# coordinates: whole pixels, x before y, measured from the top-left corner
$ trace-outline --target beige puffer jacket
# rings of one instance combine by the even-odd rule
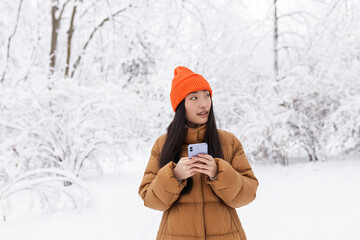
[[[139,188],[139,194],[144,201],[144,205],[153,209],[164,211],[156,239],[161,240],[242,240],[246,239],[246,237],[235,208],[242,207],[255,199],[258,182],[245,155],[240,141],[232,134],[223,130],[219,130],[220,139],[225,159],[215,158],[218,168],[217,180],[211,181],[206,174],[196,173],[193,177],[193,186],[190,193],[180,196],[180,192],[187,184],[186,180],[179,184],[173,174],[173,168],[177,165],[171,161],[159,170],[159,156],[163,145],[165,141],[166,135],[159,137],[152,148],[150,159],[146,168],[143,179]],[[201,143],[205,138],[206,124],[196,129],[188,128],[186,140],[182,150],[182,157],[187,155],[187,145],[193,143]]]

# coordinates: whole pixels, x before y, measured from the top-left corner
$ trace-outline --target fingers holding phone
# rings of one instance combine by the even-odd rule
[[[191,159],[195,160],[193,166],[197,172],[203,173],[207,175],[211,178],[212,178],[216,177],[217,173],[217,165],[215,161],[211,155],[207,154],[203,154],[199,153],[198,156],[195,156]]]
[[[189,177],[193,176],[196,172],[196,171],[193,167],[194,160],[188,158],[188,157],[184,157],[180,159],[176,166],[173,170],[174,176],[178,181],[189,178]]]

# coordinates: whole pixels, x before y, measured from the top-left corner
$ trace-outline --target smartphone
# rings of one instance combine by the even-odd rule
[[[197,156],[200,153],[208,154],[208,147],[207,143],[199,143],[197,144],[189,144],[188,147],[188,157],[190,160],[193,156]]]

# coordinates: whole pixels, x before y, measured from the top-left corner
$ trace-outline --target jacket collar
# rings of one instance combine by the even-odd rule
[[[185,141],[186,144],[200,143],[204,141],[206,129],[206,124],[203,125],[199,127],[195,128],[193,128],[187,127],[187,135]]]

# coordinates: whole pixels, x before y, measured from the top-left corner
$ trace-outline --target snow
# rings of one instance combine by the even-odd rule
[[[179,65],[187,66],[210,81],[214,94],[213,100],[218,127],[234,133],[241,141],[260,183],[256,201],[237,210],[249,239],[360,239],[360,187],[360,80],[360,0],[337,1],[291,0],[277,2],[278,24],[278,46],[273,46],[273,1],[266,0],[220,1],[150,1],[146,4],[139,0],[111,1],[38,1],[0,1],[0,38],[0,240],[37,239],[155,239],[162,212],[146,208],[137,193],[147,161],[146,155],[157,136],[164,133],[173,116],[169,96],[174,68]],[[55,2],[59,5],[57,14],[64,9],[58,32],[55,67],[50,69],[49,49],[52,41],[51,6]],[[71,51],[67,51],[68,29],[74,4],[77,6]],[[279,53],[279,78],[274,78],[274,49]],[[295,160],[304,154],[320,161],[313,163]],[[66,65],[76,74],[72,77],[64,77]],[[333,160],[335,154],[344,155],[355,154],[359,157],[338,157]],[[125,8],[121,14],[110,17],[113,13]],[[74,184],[64,187],[71,178]],[[74,68],[80,56],[82,62]],[[282,167],[276,163],[291,164]]]
[[[360,162],[355,160],[348,160],[344,161],[335,161],[311,163],[301,163],[285,167],[281,166],[254,166],[254,170],[260,182],[257,198],[252,204],[238,211],[244,221],[243,225],[250,239],[360,239]]]
[[[269,164],[252,164],[254,172],[259,180],[260,184],[255,201],[237,210],[249,240],[278,239],[283,240],[309,239],[313,240],[322,239],[360,239],[360,178],[360,164],[359,157],[352,157],[345,160],[330,160],[326,162],[307,162],[292,164],[285,166]],[[23,203],[23,193],[18,195],[18,199],[12,202],[14,209],[23,209],[7,217],[7,221],[0,222],[0,235],[2,240],[26,240],[89,239],[119,239],[140,240],[155,239],[162,213],[145,207],[137,192],[148,159],[143,158],[128,162],[122,164],[116,175],[108,170],[104,175],[85,179],[89,189],[93,196],[95,202],[89,208],[80,212],[69,211],[50,213],[31,213],[27,208],[21,207]]]

